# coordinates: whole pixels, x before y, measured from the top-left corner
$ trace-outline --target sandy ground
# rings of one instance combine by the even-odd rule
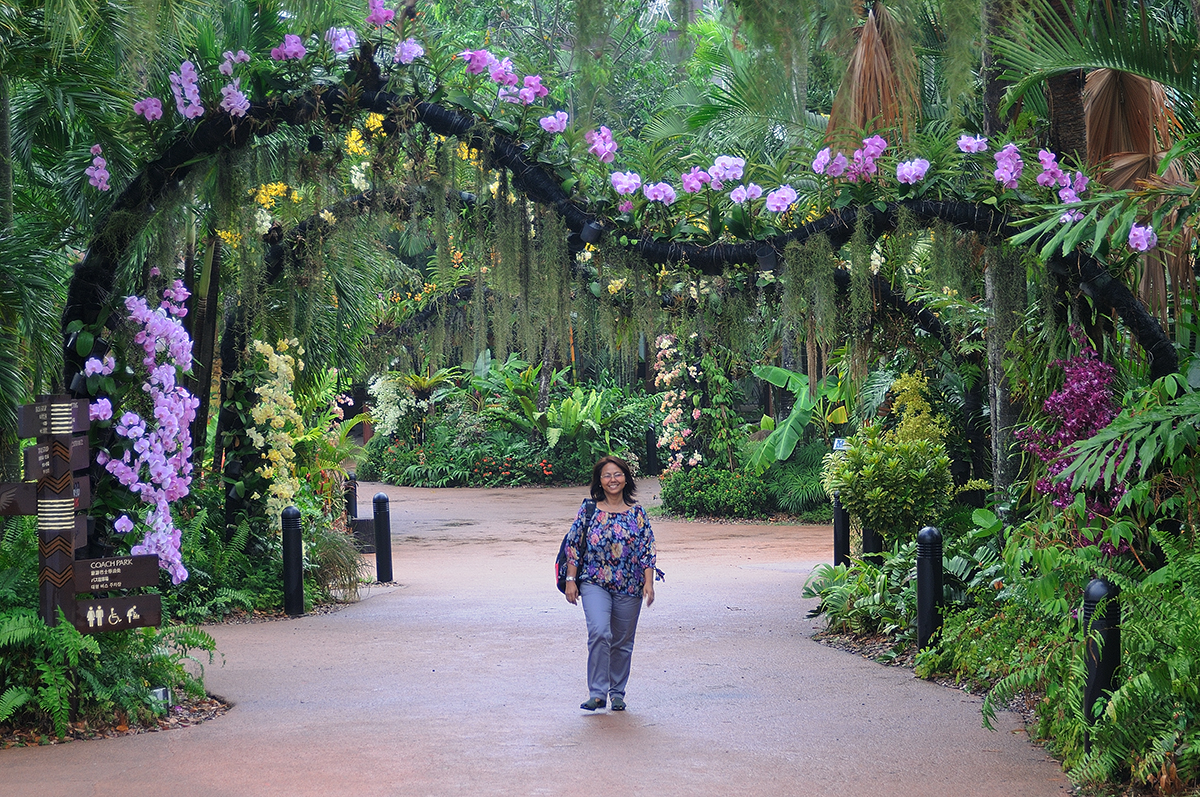
[[[206,671],[209,690],[235,703],[228,715],[195,727],[118,739],[0,752],[0,795],[530,795],[572,793],[583,795],[1064,795],[1068,784],[1056,763],[1028,742],[1015,715],[1002,715],[996,733],[981,729],[978,699],[814,642],[800,588],[813,565],[832,558],[829,527],[688,523],[652,518],[666,581],[657,587],[657,603],[642,612],[625,713],[584,713],[576,707],[586,697],[584,624],[581,609],[568,605],[553,586],[552,565],[559,542],[584,493],[582,489],[429,490],[360,485],[360,514],[370,514],[372,496],[381,489],[390,497],[395,585],[366,588],[363,600],[339,612],[271,623],[211,627],[224,661]],[[640,498],[652,507],[658,486],[646,480]]]

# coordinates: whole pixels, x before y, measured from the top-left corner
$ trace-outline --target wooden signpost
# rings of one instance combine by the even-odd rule
[[[90,427],[89,400],[60,396],[41,396],[36,403],[18,407],[18,435],[23,438],[34,437],[38,442],[24,451],[25,482],[0,484],[0,515],[38,515],[40,614],[48,626],[57,625],[59,609],[84,634],[160,625],[161,621],[161,598],[157,595],[132,595],[76,601],[76,592],[94,593],[151,586],[158,583],[158,560],[156,556],[133,556],[75,561],[75,551],[87,544],[87,517],[75,513],[91,506],[90,477],[74,473],[90,466],[90,453],[86,433]]]

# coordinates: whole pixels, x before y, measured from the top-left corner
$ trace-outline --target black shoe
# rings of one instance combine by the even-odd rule
[[[626,704],[622,697],[618,696],[613,696],[611,700],[611,707],[612,711],[626,711]]]
[[[591,698],[579,706],[582,710],[593,711],[605,708],[606,704],[606,700],[603,698]]]

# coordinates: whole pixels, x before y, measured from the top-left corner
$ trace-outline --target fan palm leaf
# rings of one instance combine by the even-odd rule
[[[1055,14],[1046,0],[1029,0],[1029,6],[1019,14],[1008,35],[994,41],[995,50],[1005,63],[1004,79],[1013,82],[1005,98],[1005,107],[1010,107],[1032,89],[1051,77],[1078,70],[1110,69],[1139,76],[1158,83],[1167,93],[1190,103],[1200,96],[1200,45],[1192,31],[1111,20],[1103,13],[1092,19],[1075,19],[1072,26]],[[1072,28],[1087,31],[1089,35],[1077,35]],[[1180,121],[1186,124],[1188,120],[1181,116]]]

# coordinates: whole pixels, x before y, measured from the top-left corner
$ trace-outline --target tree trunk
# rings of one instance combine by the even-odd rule
[[[1050,116],[1050,148],[1065,162],[1085,163],[1087,155],[1086,126],[1082,94],[1085,76],[1081,69],[1065,74],[1050,78],[1047,82]]]
[[[1009,12],[1010,0],[982,0],[981,6],[983,49],[981,72],[984,84],[984,134],[989,137],[997,135],[1004,130],[1010,120],[1010,114],[1000,115],[1000,106],[1009,83],[1000,79],[1000,69],[995,60],[990,41],[998,35]]]
[[[985,274],[985,291],[989,317],[987,333],[987,364],[993,464],[992,476],[994,495],[1002,501],[1018,476],[1020,456],[1014,449],[1016,427],[1020,418],[1020,407],[1012,400],[1012,393],[1002,364],[1007,345],[1020,324],[1025,308],[1026,284],[1024,265],[1020,251],[1003,247],[988,250]]]
[[[194,332],[193,370],[187,386],[200,401],[192,428],[193,447],[202,462],[207,445],[207,429],[210,407],[217,327],[221,257],[221,239],[216,235],[211,233],[206,242],[206,252],[201,273],[193,288],[193,310],[191,314]]]

